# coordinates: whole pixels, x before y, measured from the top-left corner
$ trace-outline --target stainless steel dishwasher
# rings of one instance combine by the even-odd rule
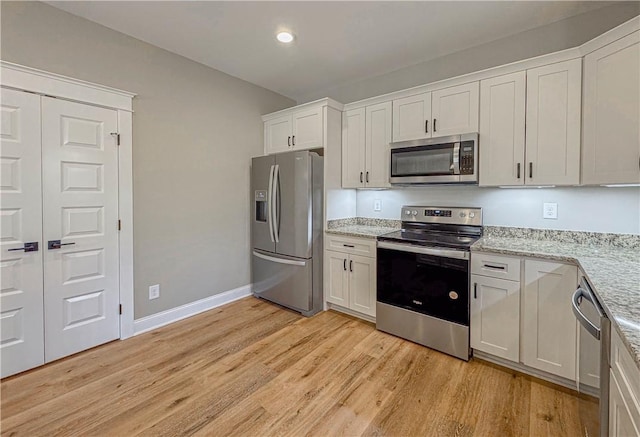
[[[580,331],[578,382],[578,388],[580,392],[597,397],[599,401],[599,425],[595,425],[595,421],[589,419],[591,409],[586,407],[587,402],[580,401],[580,415],[586,436],[608,436],[609,379],[610,360],[609,356],[610,346],[610,321],[592,289],[586,277],[581,276],[578,287],[572,297],[573,312],[581,326]]]

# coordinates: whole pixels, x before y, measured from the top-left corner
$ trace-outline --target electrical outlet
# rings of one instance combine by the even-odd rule
[[[156,299],[160,297],[160,286],[161,285],[157,284],[149,287],[149,300]]]
[[[543,206],[543,218],[546,219],[557,219],[557,203],[544,203]]]
[[[382,203],[380,199],[375,199],[373,205],[373,210],[376,211],[381,211],[382,205]]]

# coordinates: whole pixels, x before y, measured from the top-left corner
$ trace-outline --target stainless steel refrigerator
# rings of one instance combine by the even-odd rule
[[[251,172],[251,194],[252,198],[251,217],[253,294],[299,312],[309,317],[322,309],[322,246],[323,192],[323,158],[316,153],[308,151],[298,151],[253,158]]]

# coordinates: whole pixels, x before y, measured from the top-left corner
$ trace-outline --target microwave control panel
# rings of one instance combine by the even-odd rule
[[[460,149],[460,175],[474,175],[474,145],[473,141],[465,141],[461,142]]]

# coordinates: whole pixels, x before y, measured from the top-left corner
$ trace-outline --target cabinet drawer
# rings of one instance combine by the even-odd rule
[[[611,367],[612,371],[620,385],[624,398],[630,408],[640,415],[640,370],[616,330],[612,326],[611,339]]]
[[[498,255],[492,255],[483,253],[473,252],[471,256],[471,271],[474,274],[515,281],[520,281],[520,267],[521,259],[516,257],[509,257]]]
[[[371,239],[333,235],[325,235],[325,249],[374,258],[376,253],[376,239]]]

